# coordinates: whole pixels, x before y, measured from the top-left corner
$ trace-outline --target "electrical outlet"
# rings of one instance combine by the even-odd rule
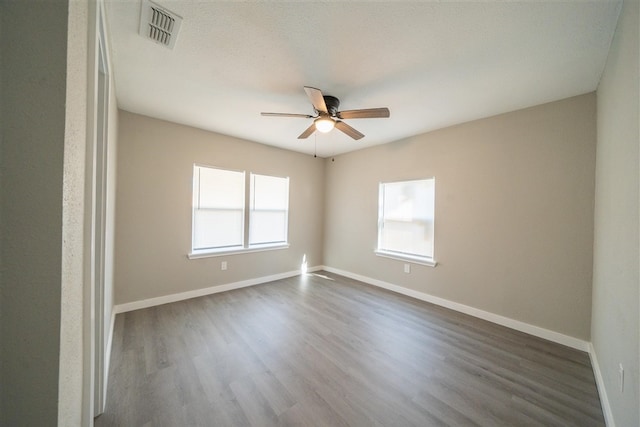
[[[406,273],[410,273],[411,271],[411,265],[407,263],[405,263],[404,266],[404,272]]]
[[[227,263],[226,261],[222,261],[221,264],[221,270],[227,270]]]
[[[623,393],[624,391],[624,369],[622,363],[620,363],[619,366],[619,378],[620,392]]]

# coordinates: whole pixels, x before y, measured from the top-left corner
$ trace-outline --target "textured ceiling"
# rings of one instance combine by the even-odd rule
[[[618,1],[420,2],[242,2],[157,0],[158,4],[184,18],[173,51],[138,35],[141,0],[105,0],[111,45],[111,57],[119,107],[129,111],[284,148],[325,157],[399,139],[443,127],[593,91],[597,88],[617,21],[620,5]],[[314,114],[303,89],[304,85],[317,87],[341,100],[341,110],[382,107],[391,109],[390,119],[355,119],[345,121],[367,136],[356,142],[337,130],[298,141],[297,136],[310,125],[310,119],[261,117],[261,111]]]

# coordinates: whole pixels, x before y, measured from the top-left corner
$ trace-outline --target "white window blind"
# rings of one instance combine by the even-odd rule
[[[261,175],[251,173],[250,178],[250,217],[249,246],[282,243],[287,242],[289,179],[285,178]]]
[[[199,166],[194,166],[193,224],[193,250],[232,248],[243,246],[244,232],[245,175],[246,173]]]
[[[434,218],[435,178],[387,183],[380,183],[379,190],[378,253],[403,256],[425,261],[432,261],[434,250]]]

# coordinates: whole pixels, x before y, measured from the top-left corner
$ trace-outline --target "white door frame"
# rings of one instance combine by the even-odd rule
[[[88,61],[87,137],[85,171],[84,278],[84,304],[83,391],[83,425],[93,425],[93,419],[104,411],[106,399],[106,356],[105,316],[106,312],[105,301],[106,236],[108,135],[110,88],[109,65],[104,23],[104,6],[102,0],[89,1],[89,25],[88,32],[89,42],[87,55]]]
[[[94,410],[94,416],[100,415],[104,410],[105,400],[105,351],[106,347],[105,326],[105,274],[106,240],[107,173],[107,143],[109,84],[109,73],[105,47],[102,18],[99,22],[100,30],[98,34],[98,80],[96,134],[93,177],[95,198],[94,203],[94,211],[93,238],[95,263],[94,270],[95,335]]]

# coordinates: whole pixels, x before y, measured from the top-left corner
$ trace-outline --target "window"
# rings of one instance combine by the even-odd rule
[[[195,166],[194,171],[193,229],[193,250],[222,249],[242,248],[244,232],[245,173],[206,167]]]
[[[234,171],[194,165],[192,252],[189,257],[194,257],[231,252],[257,250],[262,248],[287,247],[288,216],[288,201],[289,179],[250,173],[248,181],[245,171]]]
[[[380,183],[379,190],[378,243],[376,252],[378,255],[407,260],[434,266],[434,218],[435,178],[398,182]]]
[[[287,239],[288,207],[288,178],[284,178],[251,174],[251,186],[250,221],[249,245],[259,245],[281,243],[285,243]]]

